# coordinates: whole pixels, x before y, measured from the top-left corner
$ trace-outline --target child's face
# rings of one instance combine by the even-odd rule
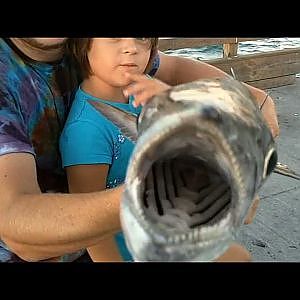
[[[94,76],[112,86],[121,87],[129,84],[128,80],[124,77],[125,72],[129,72],[142,74],[147,66],[150,56],[151,49],[150,44],[150,39],[144,38],[94,38],[88,56],[89,61],[93,75]]]

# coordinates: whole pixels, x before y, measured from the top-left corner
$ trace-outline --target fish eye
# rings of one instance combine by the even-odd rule
[[[271,174],[275,167],[276,167],[277,161],[278,158],[277,153],[273,147],[272,149],[270,149],[266,156],[264,164],[263,175],[263,179],[264,179]]]

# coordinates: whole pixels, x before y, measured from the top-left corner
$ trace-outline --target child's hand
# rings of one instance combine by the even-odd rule
[[[153,96],[171,88],[172,87],[156,79],[154,79],[146,75],[141,74],[137,74],[127,73],[125,75],[132,83],[123,90],[125,96],[129,96],[130,95],[134,96],[135,99],[132,106],[137,107],[140,105],[143,105]]]

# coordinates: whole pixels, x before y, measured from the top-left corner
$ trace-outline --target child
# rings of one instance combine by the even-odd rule
[[[67,172],[70,193],[92,192],[114,187],[124,182],[129,159],[133,149],[133,143],[124,137],[118,128],[90,105],[87,100],[107,102],[114,106],[138,115],[141,108],[134,108],[132,96],[127,97],[123,91],[132,83],[127,78],[136,78],[147,73],[157,52],[157,38],[81,38],[76,39],[69,39],[67,48],[71,56],[78,64],[83,80],[77,92],[60,140],[60,147],[63,165]],[[132,257],[126,247],[122,233],[118,233],[113,237],[108,237],[96,245],[89,248],[88,251],[93,261],[131,261]],[[246,261],[250,259],[249,253],[242,247],[234,243],[230,248],[218,261],[226,261],[231,260]],[[144,80],[151,80],[151,89],[158,93],[169,87],[158,80],[147,79],[145,75]],[[102,218],[106,218],[105,210]]]
[[[157,52],[158,38],[106,38],[80,39],[71,39],[68,43],[67,48],[71,56],[78,64],[83,80],[77,92],[60,140],[60,147],[63,165],[66,169],[69,186],[69,192],[74,193],[97,191],[114,187],[124,182],[129,159],[133,149],[133,143],[124,137],[116,126],[98,112],[87,100],[107,102],[114,106],[138,115],[141,109],[133,106],[133,96],[126,97],[122,90],[130,84],[125,73],[136,74],[146,74],[152,65],[152,61]],[[132,260],[126,247],[122,234],[118,233],[114,238],[110,237],[95,246],[89,248],[88,252],[94,261],[109,261]],[[158,85],[157,90],[163,90],[167,87],[156,79],[153,83]]]

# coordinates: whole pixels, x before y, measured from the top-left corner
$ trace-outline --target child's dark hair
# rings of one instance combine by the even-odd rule
[[[88,52],[91,48],[92,42],[92,38],[69,38],[66,43],[66,53],[73,62],[79,69],[82,80],[88,78],[92,73],[92,72],[88,58]],[[145,74],[151,71],[153,60],[157,54],[158,44],[158,38],[150,38],[150,45],[151,49],[149,61],[147,65],[145,70]]]

